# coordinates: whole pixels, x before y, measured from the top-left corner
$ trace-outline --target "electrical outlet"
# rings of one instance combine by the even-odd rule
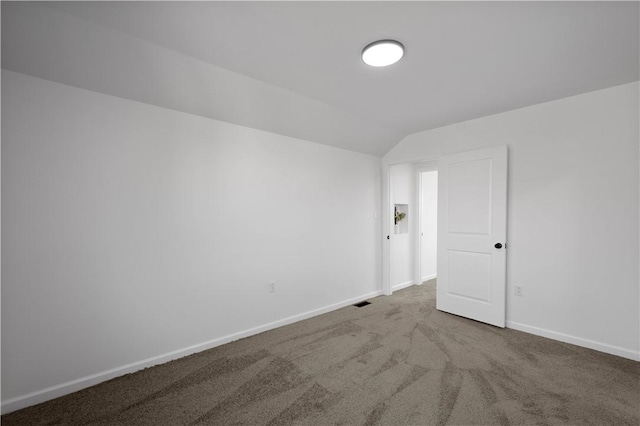
[[[523,290],[522,286],[514,286],[514,294],[517,296],[523,296]]]
[[[276,290],[276,281],[272,281],[268,283],[268,292],[270,293],[274,293]]]

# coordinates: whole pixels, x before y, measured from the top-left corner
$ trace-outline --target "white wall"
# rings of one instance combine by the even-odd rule
[[[414,284],[415,256],[414,246],[415,242],[416,227],[418,224],[417,211],[415,197],[417,172],[412,165],[399,165],[390,167],[392,195],[391,202],[391,217],[393,222],[393,214],[394,204],[409,204],[409,212],[404,220],[407,220],[409,225],[409,232],[397,234],[391,228],[390,255],[390,283],[393,290],[401,288],[408,285]]]
[[[379,243],[380,169],[380,158],[260,131],[67,86],[4,70],[2,74],[2,391],[4,411],[34,403],[146,366],[380,293]],[[277,280],[277,292],[267,293],[267,281]]]
[[[421,235],[421,279],[423,281],[435,278],[437,269],[437,171],[421,172],[422,190],[422,195],[421,199],[422,205],[422,214],[421,218],[422,222]]]
[[[411,135],[407,137],[382,159],[385,164],[436,158],[440,155],[505,144],[509,146],[509,171],[507,293],[507,325],[511,327],[640,360],[639,323],[638,223],[639,213],[639,125],[638,86],[636,82]],[[513,285],[523,286],[523,297],[513,296]]]

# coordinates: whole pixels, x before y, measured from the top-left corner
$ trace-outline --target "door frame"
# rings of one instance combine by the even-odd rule
[[[423,224],[423,196],[422,173],[429,172],[438,171],[438,166],[437,161],[428,161],[417,163],[415,167],[417,183],[416,186],[417,192],[416,196],[417,204],[417,217],[418,223],[415,248],[415,274],[414,278],[415,284],[420,285],[423,283],[422,278],[422,246]]]
[[[419,168],[421,163],[435,163],[437,168],[437,163],[439,156],[431,157],[420,158],[412,161],[404,161],[393,163],[382,163],[382,170],[382,230],[381,238],[382,244],[382,284],[382,295],[389,295],[393,294],[390,278],[391,267],[390,244],[393,237],[392,228],[393,215],[391,213],[393,206],[393,189],[391,171],[392,166],[409,164]],[[417,212],[416,206],[414,206],[412,211]],[[417,273],[414,267],[414,280]],[[421,278],[418,278],[417,283],[421,283]]]
[[[392,294],[390,279],[390,244],[391,230],[392,228],[390,223],[391,217],[390,207],[392,198],[392,194],[391,175],[390,170],[392,166],[383,164],[382,167],[382,212],[381,216],[382,220],[382,278],[382,294],[388,296]]]

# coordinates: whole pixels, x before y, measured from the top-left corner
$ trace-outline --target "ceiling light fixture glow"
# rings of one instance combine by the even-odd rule
[[[400,60],[404,55],[404,47],[400,42],[393,40],[381,40],[368,44],[362,51],[362,59],[365,64],[375,67],[382,67],[394,64]]]

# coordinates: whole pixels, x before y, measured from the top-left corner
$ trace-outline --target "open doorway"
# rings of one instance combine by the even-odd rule
[[[437,233],[438,177],[438,173],[434,166],[432,167],[423,167],[418,169],[418,210],[419,228],[416,267],[417,265],[416,278],[417,283],[424,284],[437,278]]]
[[[440,156],[437,161],[391,164],[384,167],[386,178],[383,182],[383,198],[386,207],[383,211],[383,232],[388,243],[383,245],[382,291],[386,296],[401,288],[421,283],[431,274],[437,274],[437,284],[432,280],[438,310],[502,327],[506,324],[506,227],[507,187],[507,146],[503,145]],[[437,232],[428,232],[428,223],[419,220],[427,206],[420,201],[437,201]],[[437,171],[437,195],[423,195],[423,172]],[[431,261],[436,271],[428,273],[429,258],[422,258],[430,251],[421,244],[430,238],[437,241],[436,247],[437,259]],[[408,220],[404,227],[408,232],[402,233],[403,227],[398,228],[399,234],[394,234],[395,225],[394,221]],[[407,213],[396,217],[396,212]],[[407,193],[406,187],[414,188]],[[405,282],[400,280],[411,278]]]
[[[436,160],[426,162],[397,164],[389,167],[389,225],[387,237],[389,241],[388,286],[385,295],[393,292],[412,285],[420,285],[427,281],[435,288],[437,261],[437,236],[438,174]]]

